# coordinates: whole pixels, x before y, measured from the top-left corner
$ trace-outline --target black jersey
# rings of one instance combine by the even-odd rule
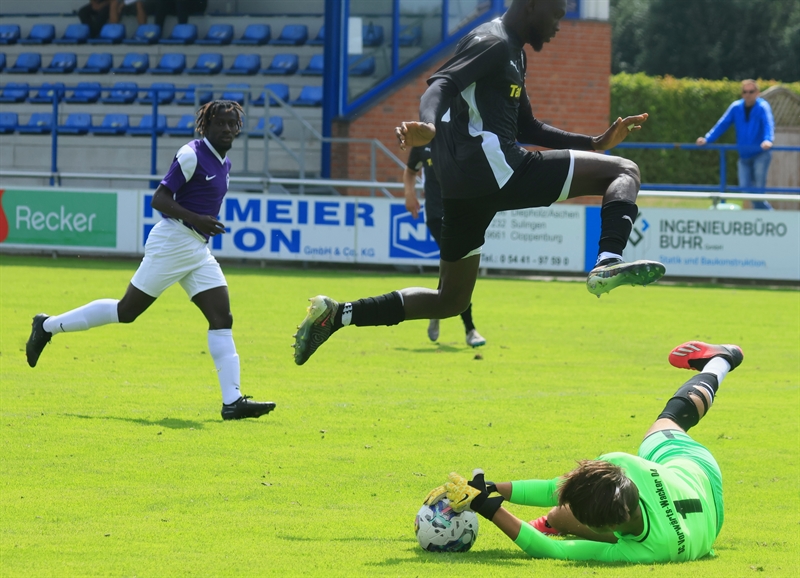
[[[407,163],[408,168],[416,172],[422,169],[424,176],[424,186],[425,208],[426,220],[433,218],[441,218],[442,214],[442,194],[440,185],[433,167],[432,154],[430,145],[415,147],[411,149]]]
[[[436,136],[433,142],[433,161],[445,198],[469,198],[490,194],[503,188],[517,169],[525,163],[530,153],[518,145],[517,141],[554,148],[591,149],[591,137],[564,132],[545,125],[534,118],[525,87],[526,58],[523,41],[498,18],[480,26],[466,35],[458,44],[455,55],[429,79],[429,85],[440,78],[455,86],[459,94],[450,99],[443,115],[435,119]]]

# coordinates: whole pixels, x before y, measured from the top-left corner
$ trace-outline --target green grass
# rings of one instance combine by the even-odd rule
[[[206,348],[206,322],[177,285],[169,290],[137,322],[55,337],[35,369],[27,368],[23,351],[33,313],[59,313],[100,297],[121,297],[137,262],[1,256],[0,264],[0,426],[2,445],[0,487],[0,574],[5,577],[76,576],[538,576],[661,577],[797,576],[800,545],[799,455],[800,294],[795,290],[669,286],[618,289],[598,301],[580,283],[481,278],[474,294],[474,319],[489,344],[477,352],[465,347],[460,319],[443,320],[440,345],[427,342],[425,320],[392,327],[342,329],[302,368],[292,364],[291,336],[309,297],[322,291],[336,298],[353,299],[406,286],[435,286],[436,278],[378,273],[253,269],[224,265],[229,282],[245,393],[279,403],[275,413],[257,420],[222,423],[216,374]],[[717,456],[725,478],[726,522],[716,544],[717,557],[683,565],[615,566],[530,559],[489,523],[482,522],[476,546],[466,554],[438,555],[421,551],[413,534],[413,519],[424,495],[453,469],[465,474],[480,465],[494,481],[558,476],[577,460],[613,450],[635,453],[642,434],[688,374],[670,367],[665,359],[672,346],[690,339],[742,344],[746,362],[726,380],[708,417],[691,433]],[[546,510],[511,505],[511,511],[530,520]]]

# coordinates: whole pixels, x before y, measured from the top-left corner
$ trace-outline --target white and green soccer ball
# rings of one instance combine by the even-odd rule
[[[431,506],[423,505],[415,517],[415,531],[420,546],[427,551],[436,552],[467,552],[475,542],[478,532],[478,519],[475,513],[468,511],[457,513],[450,506],[449,500],[444,499]]]

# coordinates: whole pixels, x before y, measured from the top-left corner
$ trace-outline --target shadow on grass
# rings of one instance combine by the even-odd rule
[[[395,347],[394,350],[400,352],[423,353],[434,353],[443,352],[452,353],[465,351],[466,347],[462,347],[438,344],[436,347],[431,346],[427,347],[416,348],[400,347]]]
[[[417,561],[427,564],[434,564],[439,562],[449,565],[462,563],[466,564],[485,563],[500,565],[518,566],[520,562],[533,560],[520,550],[506,549],[492,549],[475,552],[450,553],[430,552],[425,551],[415,546],[409,553],[415,557]],[[388,558],[380,562],[370,562],[365,565],[381,567],[404,565],[416,561],[407,557],[397,557],[395,558]]]
[[[373,542],[407,542],[409,538],[384,538],[348,537],[338,537],[338,538],[326,536],[315,538],[304,536],[285,535],[283,536],[277,536],[279,539],[294,542]]]
[[[152,420],[141,418],[128,418],[112,416],[95,416],[76,414],[61,414],[69,417],[73,417],[81,419],[108,420],[120,421],[150,426],[154,425],[171,429],[201,429],[204,427],[203,423],[195,421],[172,418],[165,418],[158,420]]]

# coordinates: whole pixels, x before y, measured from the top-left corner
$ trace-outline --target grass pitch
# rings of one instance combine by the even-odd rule
[[[302,368],[292,363],[291,337],[310,296],[323,292],[337,299],[353,299],[408,286],[436,286],[434,276],[254,269],[223,265],[229,282],[244,393],[279,404],[275,412],[258,420],[222,422],[216,373],[206,347],[206,321],[178,286],[171,288],[135,323],[55,336],[34,370],[25,363],[24,347],[35,312],[59,313],[98,298],[121,296],[138,263],[134,262],[0,256],[0,466],[0,575],[12,576],[538,576],[662,577],[797,576],[799,544],[800,294],[795,290],[669,286],[620,288],[598,301],[579,283],[480,278],[474,296],[474,318],[488,345],[475,351],[465,346],[460,319],[443,320],[440,343],[427,341],[425,320],[392,327],[342,329]],[[690,373],[669,367],[666,356],[673,346],[690,339],[741,344],[745,363],[725,380],[711,413],[691,433],[715,454],[724,474],[726,522],[716,544],[717,557],[680,565],[620,566],[531,559],[483,519],[475,547],[465,554],[431,554],[418,548],[412,521],[424,495],[452,470],[466,474],[479,465],[493,481],[559,476],[578,460],[614,450],[635,453],[643,432]],[[510,505],[514,513],[531,520],[546,510]]]

